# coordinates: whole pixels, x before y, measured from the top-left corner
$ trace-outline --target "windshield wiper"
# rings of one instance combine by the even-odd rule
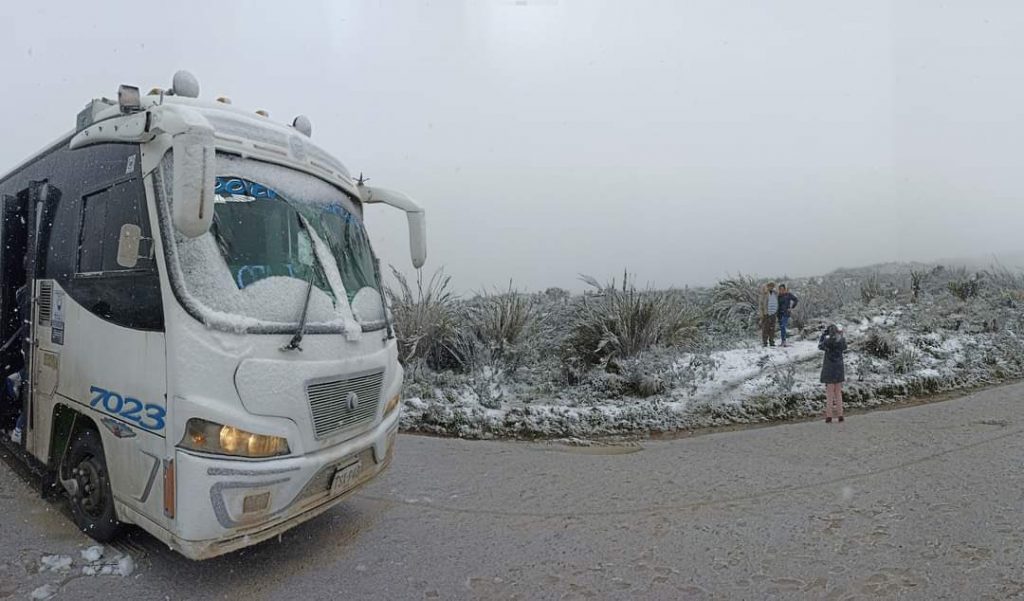
[[[298,329],[289,342],[285,346],[281,347],[281,351],[290,351],[295,350],[302,351],[300,344],[303,338],[312,291],[315,273],[312,269],[310,272],[305,299]]]
[[[282,351],[290,351],[295,350],[302,351],[300,344],[303,338],[305,329],[314,280],[316,275],[316,266],[318,260],[314,252],[314,264],[311,268],[307,282],[307,288],[298,328],[289,342],[280,349]],[[307,235],[311,237],[309,233],[305,222],[300,214],[297,216],[300,230],[306,231]]]

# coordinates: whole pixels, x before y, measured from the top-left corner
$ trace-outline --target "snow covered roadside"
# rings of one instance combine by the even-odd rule
[[[405,400],[401,426],[407,431],[468,438],[563,438],[590,439],[607,436],[641,437],[652,434],[716,426],[818,416],[824,407],[824,388],[819,382],[821,355],[814,333],[793,342],[791,347],[766,349],[750,344],[704,354],[679,354],[668,371],[678,374],[665,392],[646,398],[593,398],[585,390],[561,389],[544,398],[525,398],[508,395],[498,408],[485,408],[471,386],[453,385]],[[897,402],[902,399],[997,383],[1024,376],[1024,341],[1011,331],[994,332],[924,331],[898,310],[846,322],[850,349],[846,357],[847,381],[844,398],[848,407],[870,407]],[[893,355],[882,358],[871,353],[887,353],[886,349],[870,351],[873,336],[892,340]]]

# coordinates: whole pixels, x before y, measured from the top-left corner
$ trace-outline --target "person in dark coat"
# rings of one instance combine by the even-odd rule
[[[847,343],[844,336],[842,327],[837,324],[831,324],[824,330],[819,339],[818,348],[825,352],[821,372],[820,381],[826,385],[826,393],[825,420],[827,424],[832,422],[834,408],[839,422],[844,420],[843,412],[842,385],[845,379],[844,359],[843,354],[847,348]]]
[[[788,338],[788,326],[791,316],[791,311],[797,307],[799,300],[788,288],[786,284],[781,284],[779,288],[777,319],[779,326],[781,342],[781,346],[786,347]]]

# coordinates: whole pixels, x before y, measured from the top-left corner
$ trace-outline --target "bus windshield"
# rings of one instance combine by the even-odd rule
[[[175,256],[184,293],[197,305],[205,320],[234,329],[250,329],[261,326],[290,327],[299,322],[308,290],[310,294],[307,321],[311,331],[336,331],[351,327],[373,330],[384,326],[384,310],[375,258],[356,207],[345,193],[316,177],[276,165],[219,154],[213,221],[209,231],[193,239],[174,232]]]

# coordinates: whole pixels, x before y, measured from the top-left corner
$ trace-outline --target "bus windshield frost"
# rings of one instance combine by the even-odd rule
[[[292,332],[298,327],[303,313],[307,314],[304,328],[307,333],[342,333],[357,328],[365,332],[385,328],[386,322],[379,272],[368,238],[353,201],[344,193],[316,177],[271,164],[218,154],[214,214],[209,232],[191,239],[166,227],[173,240],[168,257],[174,284],[198,318],[213,327],[229,330],[268,333]],[[173,175],[173,160],[169,155],[161,166],[159,181],[168,182]],[[174,203],[170,185],[160,185],[155,188],[162,204]]]

